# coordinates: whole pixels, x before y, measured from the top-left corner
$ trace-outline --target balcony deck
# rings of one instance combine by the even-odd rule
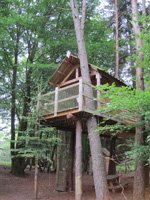
[[[86,98],[90,99],[90,97],[85,96],[84,92],[83,91],[83,85],[82,80],[78,80],[80,81],[76,83],[65,87],[61,88],[56,87],[55,91],[50,92],[43,95],[39,95],[38,100],[38,110],[39,116],[47,118],[54,118],[60,116],[66,115],[69,113],[74,113],[84,111],[84,112],[93,113],[97,108],[98,102],[92,98],[91,101],[95,101],[95,110],[90,109],[90,108],[88,105],[86,108],[84,102]],[[95,98],[97,95],[97,91],[93,89]]]
[[[72,127],[73,130],[74,126],[74,122],[67,117],[71,114],[73,114],[79,118],[87,118],[91,115],[96,115],[99,121],[104,117],[108,118],[105,116],[101,113],[96,111],[99,107],[100,106],[105,106],[106,103],[108,103],[108,98],[106,102],[100,102],[97,98],[98,95],[99,97],[99,91],[96,90],[94,86],[88,85],[93,88],[94,99],[91,99],[89,96],[85,95],[83,88],[85,83],[82,82],[81,78],[79,81],[71,85],[61,88],[56,87],[54,91],[48,93],[43,95],[39,95],[38,100],[38,114],[40,119],[43,120],[47,120],[47,124],[48,123],[53,126],[58,127],[62,127],[67,128]],[[122,118],[117,118],[110,119],[108,120],[110,124],[120,121],[125,124],[132,123],[134,122],[134,119],[125,118],[121,117]],[[95,105],[95,109],[93,110],[89,105],[85,106],[85,102],[88,98],[88,102],[90,101],[94,101]],[[124,112],[126,111],[121,111]]]

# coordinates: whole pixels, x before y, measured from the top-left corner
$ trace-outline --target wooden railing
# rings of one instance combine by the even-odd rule
[[[77,109],[81,107],[81,105],[79,105],[80,94],[81,86],[81,81],[79,81],[79,82],[72,85],[67,86],[63,88],[59,88],[57,87],[56,86],[55,91],[53,91],[43,95],[39,95],[38,100],[38,112],[40,116],[49,115],[47,114],[52,114],[55,116],[59,113],[73,109]]]
[[[54,91],[48,93],[43,95],[39,95],[38,100],[38,112],[40,116],[42,116],[52,114],[55,116],[59,113],[66,111],[68,111],[74,109],[78,109],[78,111],[82,111],[91,112],[95,111],[98,105],[96,98],[97,96],[97,92],[94,87],[95,86],[92,86],[95,99],[95,100],[84,93],[83,86],[85,83],[82,82],[82,79],[80,79],[77,83],[61,88],[56,87]],[[89,105],[85,106],[85,100],[87,99],[90,101],[95,101],[95,110],[91,109]],[[91,87],[90,84],[89,87]]]
[[[37,107],[38,107],[38,112],[39,116],[43,116],[48,115],[56,116],[60,114],[65,112],[66,113],[74,111],[82,111],[94,114],[94,115],[98,115],[116,121],[118,121],[125,124],[134,123],[136,118],[135,116],[126,116],[127,111],[124,110],[120,111],[112,111],[108,113],[106,113],[102,111],[96,111],[101,107],[106,107],[106,104],[110,102],[110,99],[108,98],[104,100],[100,100],[100,91],[96,90],[95,86],[93,86],[87,83],[83,83],[81,78],[77,83],[61,88],[56,87],[54,91],[48,93],[43,95],[39,95]],[[91,98],[90,95],[84,92],[85,85],[89,87],[92,87],[94,96],[94,98]],[[94,101],[94,110],[91,106],[90,101]]]

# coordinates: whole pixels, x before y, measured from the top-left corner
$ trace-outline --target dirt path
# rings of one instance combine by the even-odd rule
[[[33,188],[34,172],[32,171],[26,171],[26,173],[25,177],[16,177],[10,174],[10,170],[9,168],[5,168],[2,166],[0,166],[0,200],[32,200],[34,199]],[[62,192],[57,192],[54,190],[55,180],[55,174],[40,173],[39,176],[40,183],[39,184],[39,200],[74,200],[74,192],[66,192],[68,193]],[[94,192],[92,176],[86,175],[87,176],[83,176],[83,200],[95,200],[95,196]],[[115,193],[111,193],[112,200],[123,200],[125,199],[121,193],[122,192],[117,192]],[[125,191],[125,195],[128,200],[130,200],[132,196],[132,188],[130,184],[129,186]],[[150,200],[150,197],[149,199],[147,195],[147,200]],[[128,177],[123,177],[126,178]]]

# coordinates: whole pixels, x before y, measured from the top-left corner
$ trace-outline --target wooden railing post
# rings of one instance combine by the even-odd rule
[[[56,87],[55,90],[55,96],[54,109],[54,116],[56,116],[58,111],[58,87]]]
[[[79,106],[79,111],[82,111],[83,107],[83,84],[82,77],[79,81],[79,102],[78,100]]]
[[[101,76],[97,71],[96,76],[96,84],[97,86],[101,84]],[[97,109],[101,106],[100,103],[100,98],[99,100],[100,96],[100,92],[101,91],[97,90]]]

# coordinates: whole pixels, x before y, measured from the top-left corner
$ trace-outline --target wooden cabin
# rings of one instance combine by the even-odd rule
[[[68,183],[67,179],[72,176],[70,171],[70,175],[67,174],[71,166],[73,170],[73,163],[75,139],[76,121],[70,116],[74,116],[82,121],[82,132],[87,133],[86,122],[89,116],[94,115],[96,116],[98,121],[102,120],[104,116],[99,112],[95,112],[99,106],[103,106],[101,102],[97,99],[100,95],[99,92],[95,88],[96,85],[104,84],[108,83],[109,84],[115,83],[118,87],[126,85],[103,70],[89,63],[89,68],[92,85],[89,84],[82,81],[80,66],[80,62],[78,57],[71,55],[70,57],[66,57],[63,61],[59,67],[52,76],[49,82],[49,84],[55,87],[55,90],[47,93],[43,95],[39,95],[38,100],[38,109],[39,117],[40,121],[46,124],[46,125],[56,127],[61,133],[64,143],[65,144],[67,143],[69,146],[68,148],[72,149],[72,154],[65,154],[68,160],[69,164],[66,164],[66,161],[60,153],[57,159],[56,187],[56,190],[61,191],[65,191],[67,187]],[[86,84],[93,88],[94,100],[84,93],[84,84]],[[84,104],[86,97],[90,100],[95,102],[95,110],[92,109]],[[59,148],[59,152],[65,152],[64,147],[66,145],[63,145]],[[66,133],[71,136],[69,140],[64,138]],[[108,121],[109,124],[116,123],[114,119]],[[69,155],[72,155],[69,160]]]
[[[89,83],[84,83],[82,80],[80,66],[79,58],[75,56],[71,55],[69,58],[67,57],[64,59],[60,66],[55,72],[50,79],[49,84],[55,87],[55,90],[47,93],[43,95],[39,95],[38,100],[38,108],[39,116],[48,124],[62,130],[71,130],[75,128],[74,121],[68,115],[73,114],[78,117],[83,117],[86,119],[89,115],[93,114],[97,116],[98,120],[101,120],[102,116],[101,113],[97,113],[95,112],[98,107],[101,106],[97,98],[101,95],[99,93],[94,87],[94,86],[107,83],[110,84],[114,83],[118,86],[122,86],[126,84],[115,78],[103,70],[93,65],[89,64],[90,74],[92,85],[88,87],[93,87],[94,99],[91,99],[91,101],[95,101],[95,108],[94,110],[84,104],[85,98],[91,98],[84,94],[83,85]]]

